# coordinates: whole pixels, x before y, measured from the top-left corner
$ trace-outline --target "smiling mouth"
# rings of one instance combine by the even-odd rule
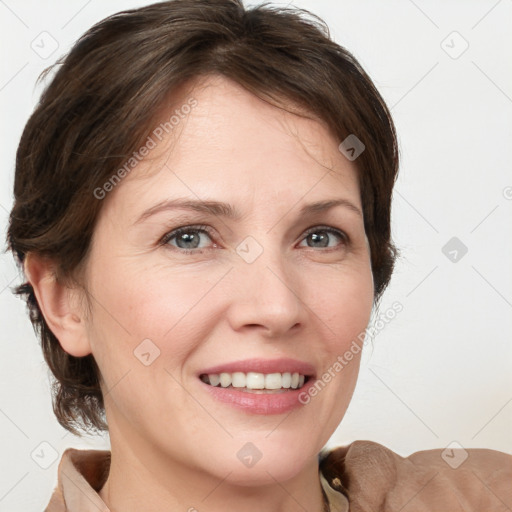
[[[261,394],[264,393],[283,393],[300,389],[309,381],[310,377],[300,374],[296,372],[292,373],[288,372],[282,373],[271,373],[267,374],[255,372],[247,372],[249,373],[238,372],[230,373],[225,372],[217,374],[200,374],[201,381],[211,386],[228,389],[232,389],[244,392]]]

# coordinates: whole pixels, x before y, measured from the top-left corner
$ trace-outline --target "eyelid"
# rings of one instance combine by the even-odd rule
[[[340,229],[336,228],[332,226],[324,225],[315,225],[305,231],[305,237],[311,233],[313,233],[317,231],[325,231],[339,235],[345,242],[349,242],[349,237],[346,232]]]
[[[214,231],[210,226],[206,225],[183,225],[168,232],[161,238],[159,244],[164,245],[168,243],[172,239],[177,236],[182,232],[191,231],[206,232],[212,239],[213,231]],[[182,251],[186,251],[186,249],[179,249]],[[201,249],[195,249],[196,252]]]
[[[168,245],[168,242],[176,237],[183,232],[194,231],[206,233],[213,241],[213,237],[214,229],[207,225],[184,225],[167,232],[160,240],[159,245]],[[299,242],[303,241],[312,233],[323,231],[338,235],[342,240],[344,246],[350,242],[350,238],[346,232],[338,228],[326,225],[314,225],[304,231],[302,237]],[[185,249],[171,246],[177,251],[183,253],[195,253],[199,254],[212,248],[203,248]],[[327,247],[323,252],[337,249],[334,247]],[[313,246],[311,249],[316,250]]]

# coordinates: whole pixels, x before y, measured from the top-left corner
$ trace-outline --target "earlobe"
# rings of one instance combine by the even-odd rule
[[[91,353],[91,349],[87,334],[83,313],[80,309],[77,297],[78,290],[58,282],[54,269],[55,265],[51,260],[29,253],[26,257],[24,263],[24,269],[27,280],[32,286],[40,309],[49,327],[58,340],[63,349],[68,353],[76,357],[82,357]]]

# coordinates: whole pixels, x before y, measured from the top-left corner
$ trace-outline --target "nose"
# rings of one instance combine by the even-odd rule
[[[285,337],[296,331],[306,323],[307,308],[301,293],[301,279],[298,268],[293,268],[292,263],[276,251],[265,249],[256,261],[249,263],[242,260],[238,261],[231,278],[233,279],[231,301],[228,313],[228,319],[233,329],[238,332],[252,330],[267,338],[276,338]]]

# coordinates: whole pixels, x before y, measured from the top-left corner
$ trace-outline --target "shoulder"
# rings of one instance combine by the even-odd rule
[[[393,511],[438,512],[503,511],[512,509],[512,455],[488,449],[435,449],[416,452],[404,458],[383,445],[370,441],[355,441],[349,445],[321,451],[320,456],[320,469],[331,486],[348,497],[351,512],[366,511],[388,512]]]
[[[90,510],[91,502],[97,512],[109,510],[99,497],[98,492],[104,484],[108,476],[110,466],[111,452],[107,450],[98,450],[67,448],[62,455],[58,468],[58,481],[47,506],[44,512],[62,512],[84,510]]]

